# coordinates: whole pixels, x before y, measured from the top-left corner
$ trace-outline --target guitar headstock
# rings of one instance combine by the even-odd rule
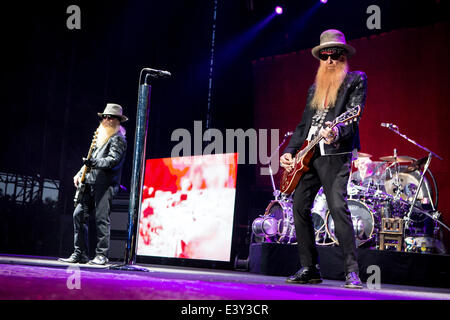
[[[91,145],[93,147],[95,147],[97,142],[97,138],[98,136],[99,130],[97,129],[94,134]]]
[[[353,108],[338,116],[335,120],[333,124],[335,125],[339,123],[343,123],[346,125],[350,124],[350,123],[358,120],[358,116],[359,116],[361,112],[361,108],[360,105],[358,105]]]

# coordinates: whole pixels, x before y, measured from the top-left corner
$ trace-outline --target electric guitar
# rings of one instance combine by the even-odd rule
[[[86,175],[89,171],[90,169],[86,166],[84,164],[82,174],[74,198],[74,206],[76,207],[81,201],[84,195],[84,194],[86,187],[85,181]],[[98,133],[98,129],[97,129],[93,137],[86,159],[90,159],[92,156],[93,150],[95,149],[96,145],[97,137]]]
[[[285,169],[282,175],[280,186],[280,191],[284,194],[289,194],[293,193],[299,182],[302,175],[308,171],[309,169],[308,165],[314,153],[314,147],[323,139],[323,135],[318,134],[311,142],[306,141],[301,149],[297,153],[293,159],[294,163],[294,168],[289,172]],[[352,122],[356,121],[361,112],[361,108],[359,105],[342,114],[332,121],[330,128],[334,128],[337,124],[341,123],[345,123],[347,125]]]

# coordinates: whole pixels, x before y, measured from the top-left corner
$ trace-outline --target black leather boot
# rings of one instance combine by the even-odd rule
[[[321,278],[319,270],[315,267],[303,267],[293,275],[286,279],[286,282],[289,283],[308,284],[306,283],[313,284],[317,284],[322,282],[322,278]]]

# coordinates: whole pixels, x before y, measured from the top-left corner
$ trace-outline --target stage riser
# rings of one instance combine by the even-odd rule
[[[434,287],[441,287],[450,288],[450,255],[426,254],[403,252],[371,250],[358,248],[357,253],[361,280],[366,282],[369,277],[375,275],[368,266],[379,266],[381,283]],[[249,272],[274,276],[290,276],[300,268],[300,263],[296,245],[290,245],[274,243],[256,243],[250,245],[249,266]],[[344,280],[344,265],[342,252],[339,247],[319,247],[318,250],[320,262],[320,271],[324,279],[339,280]]]

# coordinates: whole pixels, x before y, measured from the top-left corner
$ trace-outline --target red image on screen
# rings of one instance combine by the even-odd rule
[[[196,259],[220,261],[230,261],[237,174],[237,153],[226,154],[152,159],[147,160],[146,164],[140,215],[137,251],[137,255],[147,256]]]

